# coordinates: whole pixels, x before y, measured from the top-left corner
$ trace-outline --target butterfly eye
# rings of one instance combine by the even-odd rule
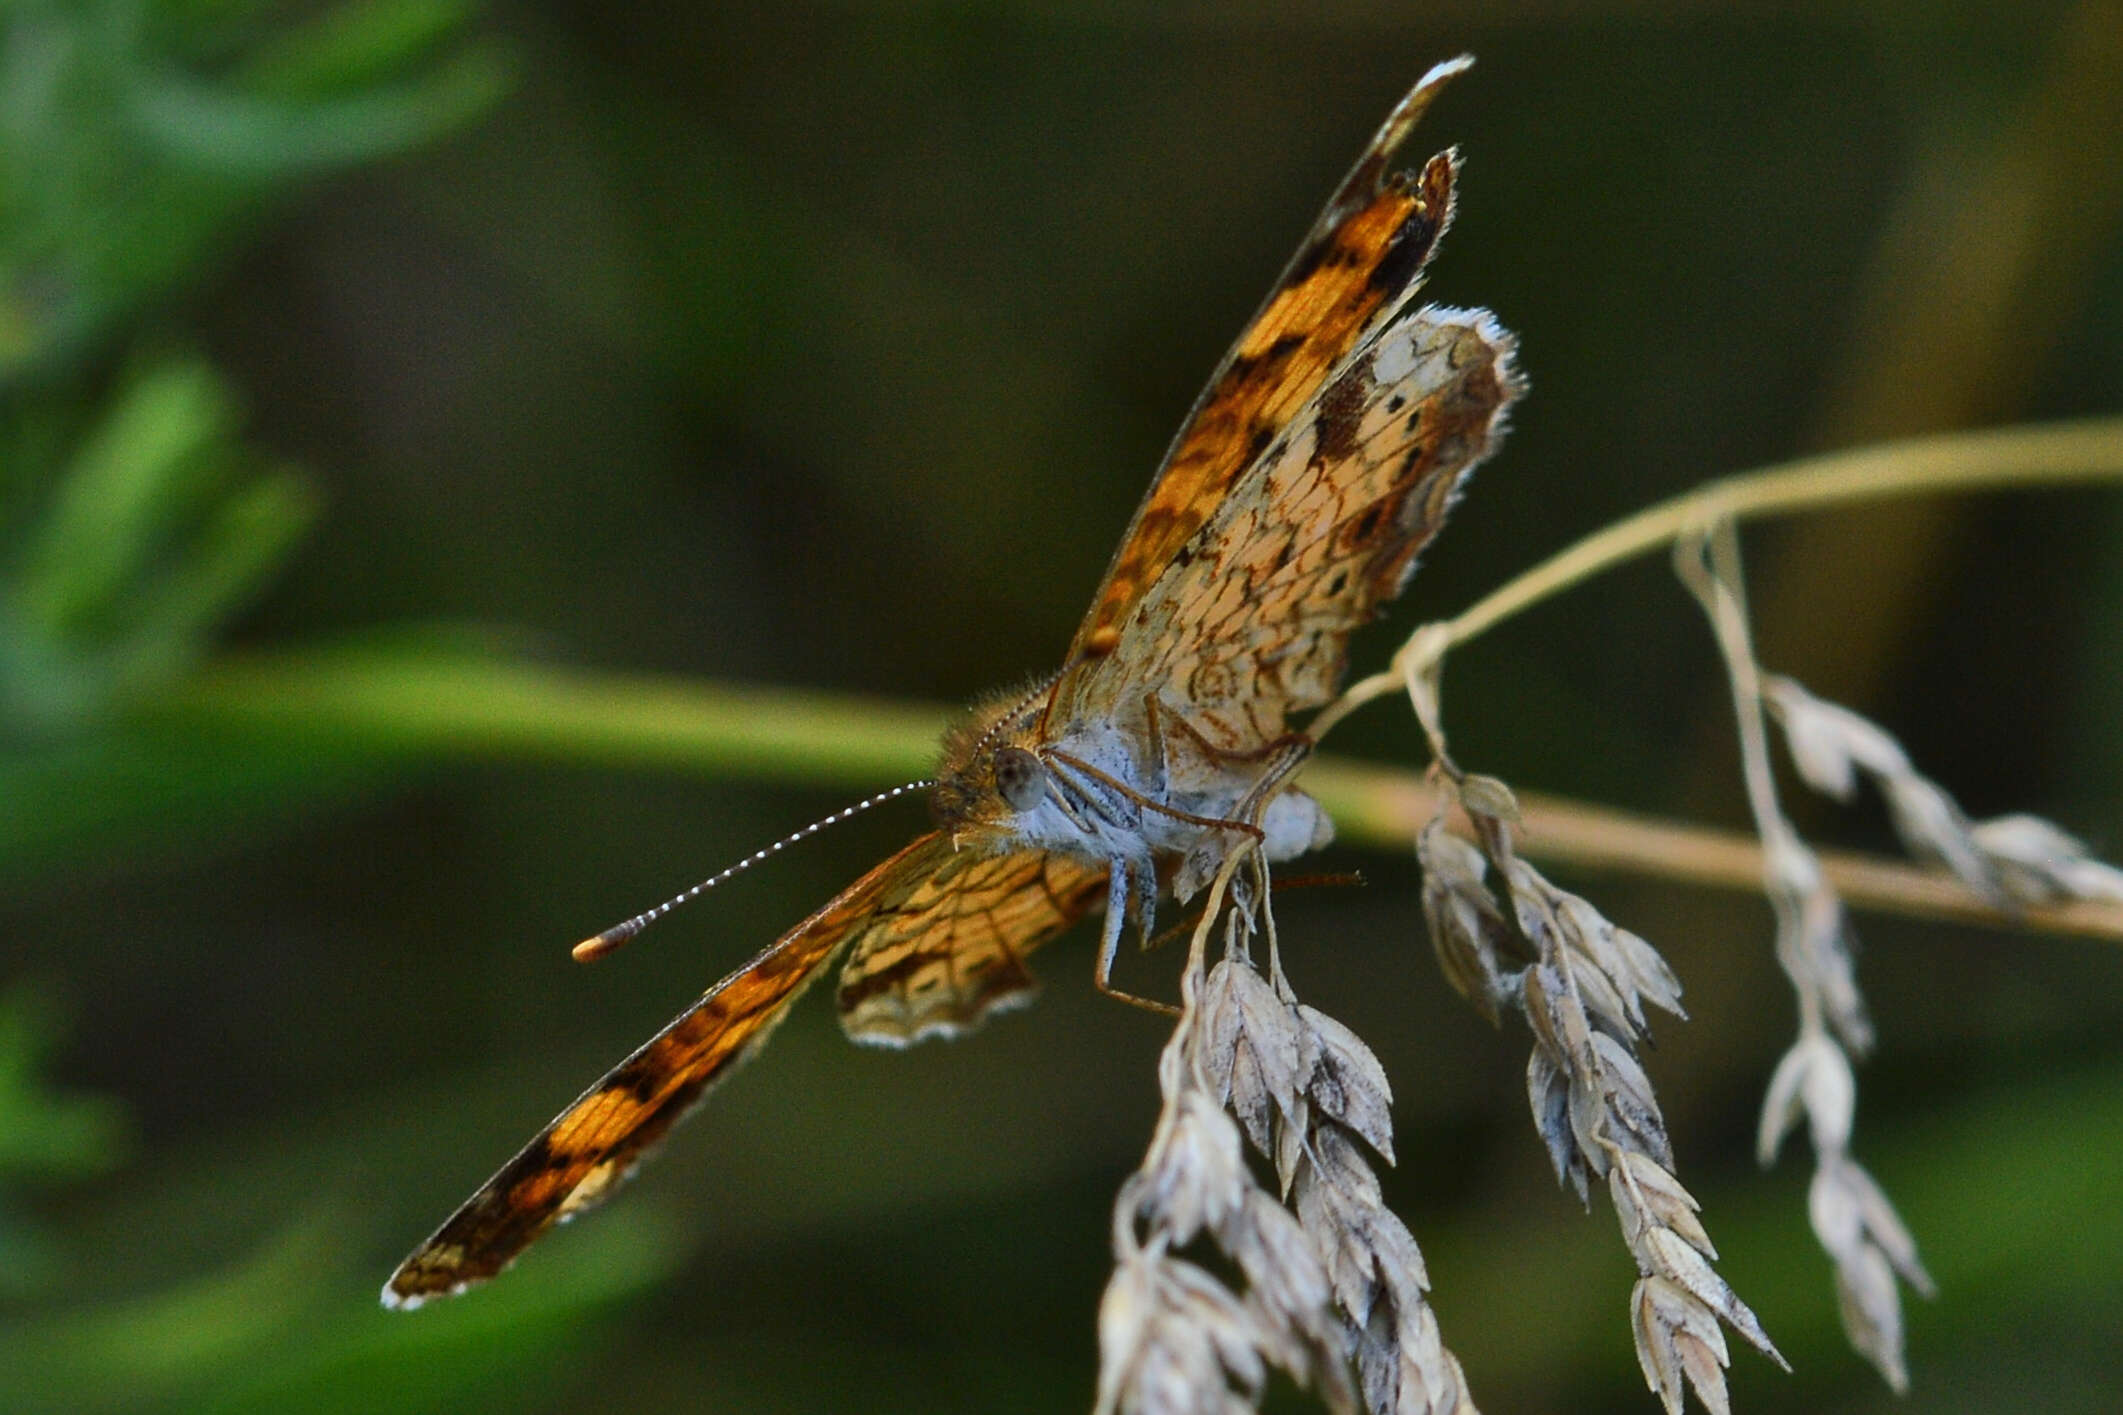
[[[995,757],[995,775],[997,790],[1005,802],[1014,810],[1021,812],[1033,809],[1044,798],[1046,785],[1046,770],[1031,751],[1015,746],[1005,746],[997,751]]]

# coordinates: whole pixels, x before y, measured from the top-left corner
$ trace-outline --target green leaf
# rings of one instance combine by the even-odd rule
[[[170,529],[226,468],[216,452],[229,435],[232,413],[227,393],[209,366],[185,360],[157,367],[122,393],[101,426],[77,452],[30,536],[15,597],[27,631],[57,637],[93,633]]]
[[[46,1089],[37,1073],[60,1033],[57,1005],[43,990],[20,984],[0,995],[0,1180],[64,1180],[96,1175],[114,1169],[130,1149],[131,1137],[125,1113],[116,1102],[100,1096],[61,1093]]]
[[[81,732],[100,722],[116,702],[166,680],[200,657],[219,628],[282,564],[314,516],[314,498],[299,475],[284,467],[248,476],[257,458],[238,439],[234,396],[209,365],[181,357],[154,365],[121,387],[107,412],[86,433],[62,470],[44,469],[49,486],[30,523],[17,529],[21,547],[0,589],[0,724],[24,739]],[[8,441],[53,452],[53,444],[26,435]]]
[[[0,10],[0,390],[60,376],[173,289],[206,276],[238,232],[320,174],[406,152],[465,125],[492,106],[508,87],[510,66],[497,44],[465,35],[472,6],[450,0],[373,0],[288,16],[283,8],[230,2],[143,6],[134,0],[82,0],[69,4],[16,4]]]
[[[158,153],[198,173],[260,183],[284,181],[394,155],[450,132],[489,107],[509,88],[510,68],[495,54],[474,51],[415,79],[379,85],[351,97],[295,102],[234,90],[171,72],[141,77],[128,95],[129,114]]]
[[[370,3],[342,5],[263,38],[244,67],[249,88],[262,95],[295,98],[340,93],[359,86],[387,81],[465,31],[476,7],[461,0],[374,0]]]

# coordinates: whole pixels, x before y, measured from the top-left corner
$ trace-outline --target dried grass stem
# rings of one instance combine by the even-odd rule
[[[1712,482],[1606,527],[1520,575],[1449,621],[1430,639],[1411,638],[1388,669],[1355,683],[1313,723],[1312,734],[1320,738],[1355,707],[1405,689],[1410,658],[1442,653],[1474,639],[1510,617],[1619,564],[1663,548],[1706,525],[1907,495],[2123,480],[2123,418],[2113,417],[1923,437],[1827,454]]]

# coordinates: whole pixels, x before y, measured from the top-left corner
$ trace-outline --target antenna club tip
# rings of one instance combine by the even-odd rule
[[[615,951],[620,941],[604,933],[576,943],[571,950],[571,956],[577,963],[588,963],[597,961]]]
[[[576,962],[595,962],[613,952],[640,932],[653,918],[654,914],[638,917],[610,928],[573,946],[571,953]]]

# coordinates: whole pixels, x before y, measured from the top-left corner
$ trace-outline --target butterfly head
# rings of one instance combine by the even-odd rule
[[[969,844],[1010,836],[1019,817],[1036,809],[1047,797],[1049,773],[1038,750],[1040,720],[1051,679],[1027,691],[1007,692],[980,703],[946,734],[930,798],[932,817],[956,841]]]

